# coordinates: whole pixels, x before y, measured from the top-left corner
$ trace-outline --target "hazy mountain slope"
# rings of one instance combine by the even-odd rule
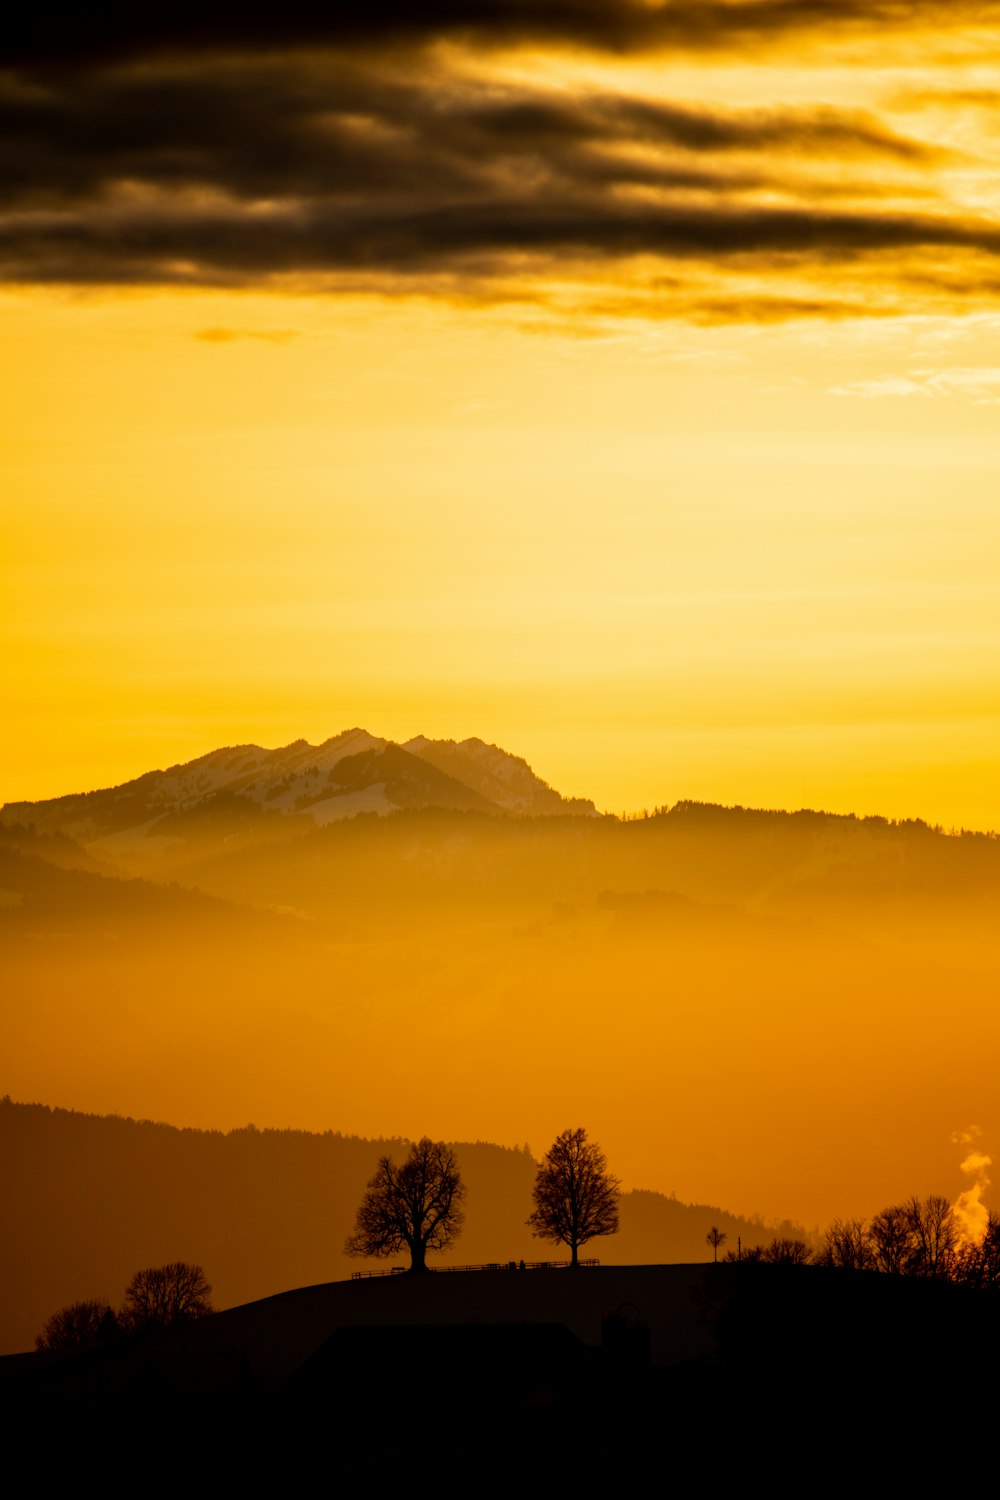
[[[0,850],[34,856],[60,868],[86,870],[95,873],[114,873],[114,867],[102,861],[65,834],[57,831],[48,833],[40,832],[35,828],[13,822],[9,824],[0,823]]]
[[[143,829],[165,813],[185,810],[219,794],[238,795],[275,811],[290,813],[318,798],[341,760],[388,743],[358,728],[345,731],[316,747],[301,740],[272,751],[249,745],[219,749],[182,765],[149,772],[121,786],[37,802],[7,803],[0,812],[0,821],[30,823],[41,829],[58,829],[88,844],[131,830]]]
[[[20,1104],[0,1099],[0,1164],[5,1200],[4,1276],[0,1292],[0,1353],[30,1347],[45,1318],[67,1302],[103,1294],[116,1303],[134,1270],[180,1258],[202,1263],[214,1287],[216,1306],[232,1305],[288,1288],[344,1277],[359,1265],[341,1253],[367,1180],[384,1152],[400,1160],[409,1148],[404,1142],[248,1128],[222,1134]],[[466,1225],[454,1250],[439,1262],[457,1264],[490,1260],[564,1258],[559,1247],[533,1240],[525,1226],[536,1165],[527,1151],[458,1142],[455,1147],[468,1192]],[[621,1235],[594,1242],[587,1249],[607,1263],[706,1259],[705,1230],[715,1221],[754,1244],[767,1234],[761,1225],[643,1193],[623,1198]]]
[[[418,736],[404,743],[403,748],[478,792],[492,803],[512,813],[540,816],[563,815],[596,815],[594,804],[588,799],[564,797],[535,774],[525,760],[477,738],[470,738],[460,742],[449,740],[433,740]]]
[[[175,875],[214,893],[257,905],[289,905],[318,917],[342,912],[370,883],[378,886],[381,904],[392,900],[400,921],[426,918],[428,908],[468,913],[477,908],[492,920],[516,920],[603,903],[616,893],[633,901],[679,895],[703,904],[877,932],[880,939],[915,928],[924,941],[939,923],[971,925],[977,947],[1000,927],[1000,840],[980,835],[948,836],[918,823],[899,825],[812,813],[767,813],[679,804],[669,812],[625,823],[611,818],[498,818],[447,810],[410,809],[385,819],[346,820],[318,830],[305,823],[282,846],[227,840],[204,846],[187,865],[177,856]]]
[[[92,940],[115,940],[132,935],[169,932],[172,923],[175,931],[211,933],[223,941],[251,930],[288,940],[296,935],[296,927],[286,916],[248,911],[229,901],[197,891],[136,879],[58,866],[38,856],[0,847],[0,931],[8,942],[49,934],[59,938],[76,932]]]
[[[174,876],[236,906],[28,863],[0,880],[20,900],[1,913],[0,1086],[23,1098],[62,1098],[75,1106],[221,1124],[248,1118],[321,1129],[332,1116],[367,1134],[418,1130],[543,1143],[568,1122],[585,1122],[631,1182],[815,1223],[874,1210],[913,1191],[955,1194],[967,1187],[952,1136],[977,1124],[988,1156],[1000,1123],[994,1072],[1000,1040],[1000,841],[976,836],[950,838],[922,825],[681,805],[651,819],[527,818],[419,808],[314,827],[297,816],[255,813],[245,842],[237,794],[215,836],[210,801],[166,816],[205,823],[205,840]],[[31,905],[45,897],[51,917],[35,921]],[[835,1197],[822,1163],[837,1163]],[[238,907],[270,908],[268,921]]]
[[[218,749],[188,763],[147,773],[119,786],[37,802],[12,802],[0,809],[0,825],[30,827],[34,834],[61,834],[73,839],[99,861],[115,863],[131,873],[157,867],[166,872],[181,859],[202,856],[213,841],[219,846],[235,840],[244,845],[285,836],[293,830],[277,828],[279,816],[320,826],[366,813],[387,814],[401,807],[542,813],[594,812],[591,803],[565,800],[532,773],[524,761],[475,739],[449,750],[445,742],[412,741],[423,748],[420,755],[357,728],[345,731],[316,747],[302,740],[272,751],[249,745]]]
[[[377,786],[382,787],[389,808],[428,807],[450,809],[498,812],[498,805],[461,780],[394,743],[362,751],[343,759],[331,775],[331,781],[341,795]]]

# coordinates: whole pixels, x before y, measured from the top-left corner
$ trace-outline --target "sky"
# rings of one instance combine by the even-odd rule
[[[6,34],[0,64],[0,633],[5,711],[0,800],[44,797],[116,782],[226,744],[322,740],[355,723],[390,738],[479,736],[516,752],[560,790],[618,812],[685,799],[923,817],[948,827],[999,828],[1000,234],[996,105],[1000,92],[1000,4],[847,0],[448,0],[427,4],[245,6],[240,15],[180,2],[100,6],[98,15],[58,3]]]

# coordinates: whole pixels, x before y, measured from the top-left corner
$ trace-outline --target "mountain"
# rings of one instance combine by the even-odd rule
[[[458,744],[418,737],[402,746],[353,727],[315,747],[302,740],[272,751],[252,744],[218,749],[185,764],[149,772],[118,786],[36,802],[10,802],[0,808],[0,825],[30,827],[35,834],[61,834],[86,848],[91,856],[112,860],[167,855],[200,833],[246,836],[251,830],[278,837],[277,817],[321,826],[365,813],[384,815],[401,808],[440,808],[508,815],[597,814],[591,801],[564,798],[534,774],[524,760],[474,738]]]
[[[470,738],[460,742],[449,740],[430,740],[421,735],[404,743],[403,748],[476,791],[493,804],[513,813],[531,816],[573,815],[596,816],[594,804],[588,799],[564,797],[535,774],[525,760],[477,738]]]
[[[316,821],[329,821],[343,816],[337,797],[346,801],[370,791],[379,793],[383,804],[370,810],[389,812],[398,808],[421,808],[426,807],[488,812],[497,810],[498,804],[465,782],[395,744],[387,743],[344,758],[329,776],[336,790],[334,796],[319,804],[327,815],[318,817]]]

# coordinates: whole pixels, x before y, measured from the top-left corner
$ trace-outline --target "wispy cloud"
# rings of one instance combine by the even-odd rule
[[[831,394],[866,399],[875,399],[917,397],[930,398],[932,394],[923,384],[905,377],[887,377],[879,379],[856,381],[831,388]]]
[[[212,344],[225,344],[243,340],[252,340],[279,345],[286,344],[299,336],[298,331],[293,329],[257,329],[218,327],[212,327],[195,331],[193,336],[196,340]]]
[[[957,397],[970,400],[977,404],[994,404],[1000,401],[1000,368],[988,367],[956,367],[950,368],[920,370],[904,376],[894,376],[851,382],[831,388],[831,394],[866,399],[921,397],[927,399],[938,397]]]
[[[1000,400],[1000,367],[953,367],[918,372],[931,390],[940,395],[965,397],[979,404],[993,404]]]

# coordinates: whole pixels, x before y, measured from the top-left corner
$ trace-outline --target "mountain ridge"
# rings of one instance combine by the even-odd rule
[[[45,799],[12,801],[0,805],[0,824],[29,823],[41,832],[61,832],[89,847],[105,848],[113,856],[123,842],[158,838],[157,827],[166,816],[207,806],[219,798],[241,798],[263,811],[307,818],[318,826],[362,813],[386,814],[404,806],[489,811],[502,816],[598,816],[590,799],[565,798],[535,774],[526,761],[482,740],[435,741],[419,735],[401,745],[354,726],[314,746],[302,738],[272,750],[253,744],[222,747],[166,768],[150,770],[117,785]]]

